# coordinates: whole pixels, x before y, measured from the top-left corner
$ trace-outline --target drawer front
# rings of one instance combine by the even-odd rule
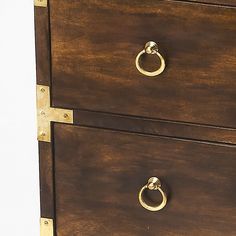
[[[235,189],[236,173],[235,169],[236,163],[236,148],[232,146],[218,146],[205,143],[133,134],[121,132],[59,124],[55,124],[54,142],[55,180],[55,187],[56,229],[57,235],[63,236],[88,235],[134,235],[194,235],[198,236],[215,235],[236,235],[236,212]],[[148,211],[141,206],[138,200],[138,194],[141,188],[151,176],[157,176],[162,180],[163,190],[167,195],[167,204],[162,210],[155,212]],[[160,200],[160,196],[154,191],[148,191],[146,196],[154,201]]]
[[[145,117],[157,118],[228,127],[236,127],[236,49],[235,45],[236,31],[236,9],[179,2],[157,1],[126,1],[115,0],[111,1],[93,0],[72,1],[50,0],[52,58],[52,102],[56,107],[76,108]],[[166,62],[166,67],[163,73],[155,77],[148,77],[142,74],[136,69],[135,62],[136,55],[143,49],[145,43],[150,40],[157,41],[159,49]],[[152,69],[157,66],[158,58],[154,55],[142,56],[142,63],[145,68]]]

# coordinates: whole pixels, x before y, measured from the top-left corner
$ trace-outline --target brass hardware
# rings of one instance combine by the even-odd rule
[[[54,232],[53,231],[53,220],[51,219],[45,218],[41,218],[40,221],[40,236],[53,236]]]
[[[158,211],[164,208],[167,202],[167,197],[166,195],[161,188],[161,181],[156,177],[151,177],[146,185],[142,187],[139,193],[139,201],[142,206],[146,209],[150,211]],[[143,195],[142,197],[144,191],[147,190],[147,189],[153,191],[153,190],[157,190],[161,193],[162,197],[162,202],[156,206],[151,206],[146,203],[143,199]]]
[[[49,0],[34,0],[34,6],[43,7],[47,7],[47,1]]]
[[[38,128],[38,140],[40,141],[51,142],[51,122],[72,123],[73,123],[73,110],[63,109],[56,108],[50,107],[50,90],[48,86],[37,85],[37,108]]]
[[[146,43],[144,48],[137,56],[135,61],[136,67],[137,68],[139,72],[147,76],[156,76],[160,74],[164,71],[165,67],[165,61],[161,54],[158,51],[158,47],[156,43],[152,41],[150,41]],[[160,68],[153,72],[147,71],[142,68],[141,67],[139,62],[142,55],[146,53],[149,54],[156,54],[159,58],[161,63]]]

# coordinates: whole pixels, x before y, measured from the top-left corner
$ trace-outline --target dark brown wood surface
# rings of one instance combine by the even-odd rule
[[[41,210],[41,217],[54,219],[54,203],[55,205],[54,198],[54,177],[53,152],[53,147],[51,143],[43,142],[39,142],[39,150],[40,182],[40,190]]]
[[[49,17],[49,10],[48,8],[40,7],[35,7],[35,27],[36,59],[36,64],[37,80],[37,84],[47,85],[48,87],[51,83],[51,70],[50,72],[51,64],[50,66],[51,60],[51,53],[50,38]]]
[[[235,45],[236,31],[236,9],[198,4],[191,4],[179,2],[156,1],[152,0],[146,1],[139,0],[129,1],[111,0],[113,1],[91,0],[74,1],[50,0],[51,15],[52,67],[52,88],[53,106],[62,107],[84,109],[122,114],[206,124],[228,127],[236,127],[236,49]],[[149,39],[157,41],[161,52],[167,61],[167,67],[163,74],[156,78],[148,78],[140,74],[135,67],[135,57]],[[144,65],[152,67],[155,63],[152,56],[143,60]]]
[[[118,115],[106,113],[101,113],[90,111],[74,110],[74,124],[85,126],[103,128],[139,133],[157,135],[165,136],[198,140],[211,142],[215,142],[232,144],[236,144],[236,129],[218,127],[212,126],[205,126],[201,125],[178,122],[162,120],[148,119],[144,119],[136,117]]]
[[[236,30],[236,8],[223,6],[236,6],[235,0],[168,1],[114,0],[109,1],[95,0],[74,1],[50,0],[48,8],[35,7],[37,83],[52,87],[53,106],[75,109],[73,125],[55,124],[55,139],[50,143],[39,142],[40,172],[41,216],[54,219],[57,236],[98,235],[131,236],[182,235],[211,236],[236,235],[236,202],[235,198],[236,166],[236,147],[229,144],[236,144],[235,128],[236,108],[236,50],[235,46]],[[156,40],[159,44],[160,50],[167,62],[167,67],[164,73],[156,79],[150,79],[137,73],[134,63],[135,57],[147,40]],[[142,209],[137,200],[138,191],[152,174],[160,177],[168,194],[168,206],[158,213],[152,213]],[[151,57],[144,57],[143,64],[150,69],[155,68],[157,62]],[[78,127],[77,124],[98,128]]]
[[[71,125],[55,124],[55,174],[57,235],[64,236],[92,235],[115,236],[162,235],[171,236],[175,235],[208,236],[231,236],[236,235],[236,201],[235,197],[236,181],[236,150],[235,146],[225,145],[213,145],[174,139],[156,137],[81,127]],[[140,188],[144,185],[150,176],[158,176],[162,181],[168,194],[168,204],[162,211],[153,213],[142,208],[139,204],[137,196]]]
[[[36,54],[36,64],[37,80],[37,84],[49,86],[51,85],[51,57],[50,37],[49,16],[49,9],[42,7],[35,7],[35,32]],[[43,142],[39,142],[39,156],[40,178],[40,197],[41,217],[47,218],[54,219],[54,185],[53,154],[53,147],[51,143]]]

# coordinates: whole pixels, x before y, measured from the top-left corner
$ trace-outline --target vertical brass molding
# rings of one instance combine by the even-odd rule
[[[51,122],[68,123],[72,124],[73,122],[73,110],[56,108],[50,107],[50,90],[48,86],[38,85],[37,86],[37,109],[38,129],[38,140],[41,141],[47,142],[51,142]]]
[[[54,236],[54,231],[53,220],[51,219],[45,218],[41,218],[40,221],[40,236]]]
[[[49,0],[34,0],[34,6],[41,7],[47,7],[47,1]]]

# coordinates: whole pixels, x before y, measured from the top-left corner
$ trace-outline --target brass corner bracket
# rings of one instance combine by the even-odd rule
[[[40,221],[40,236],[52,236],[54,235],[54,231],[53,220],[51,219],[45,218],[41,218]]]
[[[34,0],[34,6],[41,7],[47,7],[47,1],[49,0]]]
[[[38,140],[41,141],[47,142],[51,142],[51,122],[68,123],[73,123],[73,110],[56,108],[50,107],[50,90],[49,86],[37,85],[37,109],[38,129]]]

